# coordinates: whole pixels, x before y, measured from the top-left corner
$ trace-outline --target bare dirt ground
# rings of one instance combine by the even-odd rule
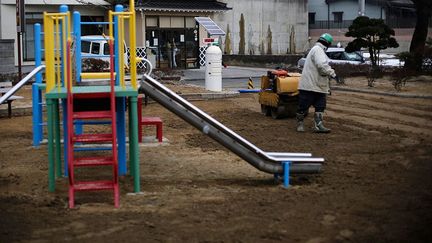
[[[243,94],[237,98],[192,102],[197,106],[265,151],[292,152],[309,152],[326,160],[322,173],[315,175],[295,176],[291,178],[291,187],[285,189],[268,174],[257,171],[247,163],[156,103],[152,103],[143,109],[144,114],[163,117],[164,123],[164,137],[169,141],[160,146],[140,146],[141,194],[132,195],[133,188],[130,176],[121,177],[121,207],[114,209],[111,192],[77,192],[76,209],[67,209],[67,178],[58,178],[55,193],[49,193],[47,187],[47,148],[45,144],[38,148],[32,148],[31,115],[0,119],[0,242],[259,242],[432,242],[432,206],[432,100],[395,97],[335,90],[328,100],[325,122],[332,130],[331,134],[295,133],[295,119],[274,120],[261,114],[256,94]],[[430,83],[411,81],[404,93],[431,94]],[[366,85],[366,80],[358,78],[347,81],[347,86]],[[197,88],[174,86],[173,90],[184,93],[196,92]],[[390,85],[382,80],[383,87],[377,85],[376,90],[383,90]],[[312,120],[308,116],[306,125],[311,126]],[[145,133],[152,134],[152,130],[145,129]]]

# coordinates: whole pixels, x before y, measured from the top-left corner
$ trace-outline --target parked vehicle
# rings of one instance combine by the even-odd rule
[[[81,39],[81,50],[82,58],[94,58],[103,60],[109,62],[109,58],[110,51],[109,49],[108,38],[104,36],[100,35],[90,35],[86,36],[82,36]],[[125,43],[123,43],[124,45],[124,51],[123,55],[124,59],[124,63],[127,65],[128,64],[127,47]]]
[[[350,53],[346,52],[344,48],[334,47],[329,47],[326,51],[326,53],[329,59],[329,63],[332,64],[350,64],[357,65],[365,63],[365,60],[361,52],[352,52]],[[306,60],[307,53],[298,61],[297,66],[301,69],[302,69]]]

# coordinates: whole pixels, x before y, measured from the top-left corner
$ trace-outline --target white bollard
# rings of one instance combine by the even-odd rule
[[[206,67],[205,82],[205,86],[206,90],[213,91],[222,91],[222,52],[218,46],[216,46],[212,45],[207,48],[206,53]]]

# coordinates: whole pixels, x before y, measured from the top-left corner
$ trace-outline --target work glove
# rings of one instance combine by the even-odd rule
[[[330,77],[336,81],[336,83],[339,83],[340,80],[338,76],[337,75],[334,75]]]

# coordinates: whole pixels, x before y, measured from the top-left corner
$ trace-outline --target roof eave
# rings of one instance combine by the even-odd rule
[[[233,8],[221,9],[186,9],[168,8],[156,8],[140,7],[136,7],[136,10],[145,11],[149,11],[168,12],[224,12],[232,9]]]

